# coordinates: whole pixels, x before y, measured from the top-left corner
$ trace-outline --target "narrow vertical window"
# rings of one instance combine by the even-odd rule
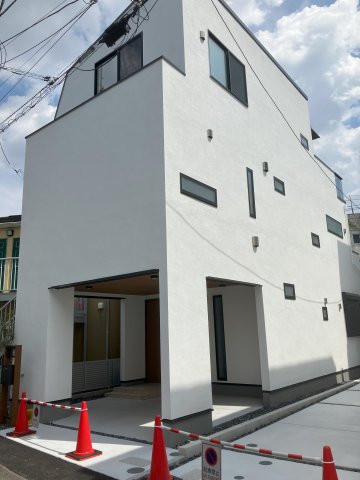
[[[344,201],[344,196],[342,182],[342,178],[335,174],[335,181],[336,185],[337,197],[338,198],[343,201]]]
[[[322,307],[323,320],[326,321],[328,321],[329,317],[328,319],[328,311],[327,307]]]
[[[309,144],[307,138],[301,134],[300,133],[300,137],[301,143],[305,149],[309,150]]]
[[[96,80],[95,93],[99,93],[113,85],[118,82],[118,73],[117,64],[118,60],[116,51],[109,56],[99,62],[95,65],[96,73]]]
[[[226,381],[227,379],[226,349],[225,344],[224,318],[223,313],[223,303],[221,294],[213,297],[213,309],[214,321],[215,343],[216,354],[217,376],[218,380]]]
[[[248,197],[249,205],[249,213],[251,217],[256,218],[255,196],[254,191],[254,185],[253,172],[251,169],[247,168],[246,170],[247,174]]]

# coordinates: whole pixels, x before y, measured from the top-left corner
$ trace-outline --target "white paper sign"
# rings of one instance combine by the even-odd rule
[[[39,428],[40,412],[40,406],[38,405],[33,405],[32,425],[35,428]]]
[[[221,446],[210,443],[202,442],[202,480],[221,480]]]

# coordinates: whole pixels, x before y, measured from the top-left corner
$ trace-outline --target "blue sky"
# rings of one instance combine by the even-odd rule
[[[360,202],[360,16],[358,0],[337,0],[333,1],[317,0],[227,0],[230,5],[309,97],[311,124],[321,137],[315,144],[316,154],[344,178],[344,189],[347,194],[357,195]],[[54,75],[85,50],[116,17],[127,4],[128,0],[99,0],[63,39],[56,45],[32,71],[45,75]],[[16,169],[24,168],[25,146],[25,136],[53,119],[60,91],[59,89],[1,135],[0,140],[9,160]],[[21,2],[17,2],[0,20],[0,41],[4,40],[24,28],[59,4],[59,0],[32,0],[24,17]],[[86,3],[81,0],[57,15],[13,41],[6,44],[7,58],[15,56],[41,40],[71,19]],[[22,191],[22,178],[16,175],[7,164],[0,150],[0,216],[21,213]],[[45,85],[41,80],[24,79],[0,104],[0,122]],[[28,69],[45,50],[40,51],[29,63],[23,64],[35,50],[9,63],[16,68]],[[16,75],[12,76],[6,84],[1,84],[10,74],[0,70],[0,99],[18,79]]]

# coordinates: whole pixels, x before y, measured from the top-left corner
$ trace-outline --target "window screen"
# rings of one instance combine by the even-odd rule
[[[138,37],[122,47],[120,51],[120,80],[124,79],[133,73],[141,69],[143,61],[142,56],[142,37],[138,35]]]
[[[211,205],[213,206],[217,206],[217,191],[213,188],[192,178],[187,176],[183,174],[180,174],[180,189],[181,193]]]
[[[230,82],[230,88],[232,93],[243,103],[247,105],[248,101],[247,96],[247,92],[245,70],[245,66],[240,62],[229,52],[229,60]]]

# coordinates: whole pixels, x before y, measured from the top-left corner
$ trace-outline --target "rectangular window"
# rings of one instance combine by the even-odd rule
[[[335,180],[336,186],[337,196],[340,200],[345,201],[344,198],[343,188],[342,185],[342,181],[341,177],[339,177],[336,173],[335,176]]]
[[[341,223],[331,217],[327,215],[326,214],[327,230],[331,233],[341,238],[343,238],[343,232]]]
[[[223,313],[223,303],[221,294],[213,297],[213,308],[214,322],[215,342],[216,358],[217,372],[217,376],[218,380],[226,381],[227,379],[226,349],[225,344],[224,318]]]
[[[317,247],[320,248],[320,239],[318,235],[313,233],[311,233],[312,242],[312,246],[313,245]]]
[[[296,298],[295,292],[295,288],[294,284],[283,283],[284,289],[285,300],[286,299],[290,299],[295,300]]]
[[[283,195],[285,195],[285,186],[284,182],[279,179],[275,177],[274,178],[274,187],[275,191],[276,191],[282,194]]]
[[[123,80],[143,67],[143,43],[142,34],[140,34],[117,50],[95,64],[95,95],[110,87],[118,82]]]
[[[253,172],[251,169],[247,168],[246,170],[247,174],[247,179],[248,195],[249,209],[249,213],[251,217],[256,218],[256,209],[255,202],[254,185]]]
[[[245,66],[214,37],[210,33],[209,39],[210,76],[228,90],[239,100],[245,105],[247,106],[248,104]]]
[[[196,199],[213,206],[217,207],[217,190],[205,184],[185,175],[180,172],[180,190],[182,194],[189,196]]]
[[[300,137],[301,143],[305,149],[309,150],[309,144],[307,138],[301,134],[300,133]]]
[[[360,234],[353,234],[353,243],[356,244],[360,244]]]
[[[323,320],[326,321],[328,321],[328,308],[326,307],[322,307]]]

